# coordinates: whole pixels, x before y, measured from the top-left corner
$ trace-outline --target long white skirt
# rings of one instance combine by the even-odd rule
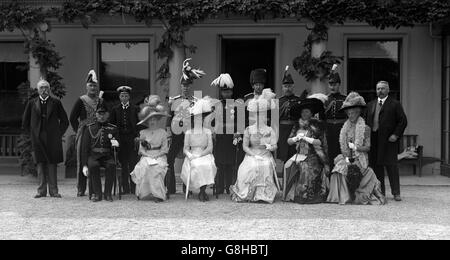
[[[190,174],[189,191],[197,191],[201,187],[207,185],[213,185],[215,182],[215,178],[217,170],[215,163],[214,156],[211,154],[205,156],[191,160],[185,158],[182,168],[181,176],[180,176],[184,184],[187,186],[188,179]]]
[[[140,160],[137,164],[134,169],[130,174],[134,183],[136,184],[136,195],[141,199],[151,196],[164,200],[166,200],[166,195],[167,191],[164,182],[165,176],[167,172],[168,168],[167,160],[165,156],[160,157],[155,160],[148,157],[142,156]]]
[[[232,200],[238,202],[255,202],[262,201],[270,203],[273,203],[274,200],[278,191],[275,181],[276,172],[275,171],[275,162],[272,156],[265,156],[263,161],[256,159],[252,156],[246,155],[238,170],[237,182],[229,188],[232,194]]]

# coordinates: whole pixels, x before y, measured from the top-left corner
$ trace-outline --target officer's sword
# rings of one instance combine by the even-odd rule
[[[115,163],[115,174],[116,184],[114,190],[115,193],[118,186],[118,190],[119,200],[121,200],[121,187],[122,185],[121,180],[121,176],[117,174],[117,153],[116,148],[117,147],[113,146],[113,150]]]

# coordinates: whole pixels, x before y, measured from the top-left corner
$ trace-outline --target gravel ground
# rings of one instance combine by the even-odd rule
[[[450,187],[430,186],[408,186],[402,187],[403,202],[393,202],[391,197],[387,206],[364,206],[324,204],[316,205],[300,205],[278,201],[272,205],[239,203],[231,202],[228,196],[222,195],[217,201],[214,197],[210,202],[202,203],[192,198],[185,202],[182,194],[173,195],[169,201],[158,204],[151,201],[138,201],[132,196],[125,196],[122,201],[91,203],[85,198],[76,198],[73,185],[61,183],[60,189],[63,199],[46,198],[37,200],[32,198],[35,193],[35,185],[26,184],[10,185],[0,184],[0,239],[190,239],[217,239],[221,240],[244,239],[256,239],[260,240],[271,239],[450,239]]]

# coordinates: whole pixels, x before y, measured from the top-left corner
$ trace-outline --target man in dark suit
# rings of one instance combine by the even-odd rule
[[[138,134],[137,126],[138,120],[138,108],[130,103],[130,97],[132,88],[127,86],[121,86],[116,90],[119,94],[120,104],[117,105],[112,109],[110,122],[118,127],[120,143],[121,148],[118,155],[122,170],[122,189],[124,194],[135,194],[135,185],[131,179],[130,173],[134,168],[137,162],[137,152],[134,141]]]
[[[63,162],[62,137],[66,131],[69,125],[68,117],[60,101],[50,96],[50,84],[46,81],[42,79],[38,82],[37,87],[39,96],[29,101],[24,112],[22,122],[22,127],[24,131],[30,134],[33,151],[33,157],[38,169],[39,186],[35,198],[47,197],[47,184],[50,196],[56,198],[62,198],[58,192],[57,181],[57,164]]]
[[[368,113],[367,124],[372,128],[371,139],[370,164],[374,170],[381,185],[382,191],[385,195],[384,174],[384,169],[386,169],[389,179],[392,194],[394,197],[395,201],[401,201],[398,162],[397,156],[399,152],[399,140],[403,134],[407,124],[407,119],[400,102],[389,96],[389,84],[385,81],[379,81],[376,86],[376,90],[378,98],[368,104]]]

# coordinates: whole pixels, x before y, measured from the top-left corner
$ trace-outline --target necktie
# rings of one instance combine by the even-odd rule
[[[378,130],[379,126],[379,115],[383,104],[384,103],[380,100],[376,107],[374,118],[373,125],[373,131],[376,132]]]

